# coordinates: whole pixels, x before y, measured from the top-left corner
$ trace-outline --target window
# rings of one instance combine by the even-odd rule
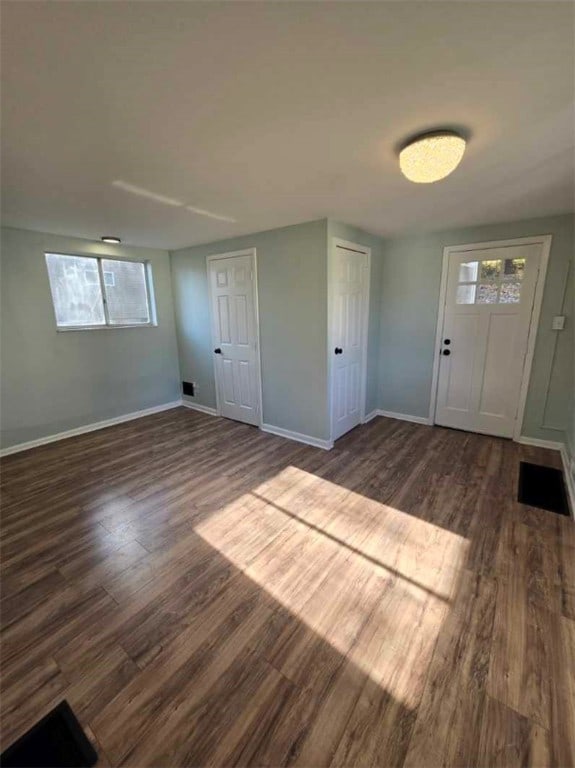
[[[46,259],[55,313],[58,328],[68,329],[81,328],[96,328],[149,325],[153,324],[149,286],[149,265],[142,262],[115,260],[102,257],[89,257],[47,253]]]
[[[507,304],[520,302],[522,282],[525,268],[525,258],[510,258],[508,259],[500,259],[465,262],[460,265],[456,299],[456,304]]]

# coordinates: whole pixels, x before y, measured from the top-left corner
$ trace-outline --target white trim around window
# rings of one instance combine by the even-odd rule
[[[67,253],[52,251],[45,251],[45,256],[48,280],[51,296],[57,332],[81,331],[90,330],[109,330],[131,328],[146,328],[158,326],[151,266],[150,261],[124,258],[112,254],[76,253]],[[67,323],[59,321],[58,313],[62,310],[57,306],[59,299],[56,292],[56,282],[58,277],[51,273],[49,264],[51,256],[81,259],[89,259],[95,262],[93,270],[97,277],[93,284],[99,286],[99,296],[95,297],[96,304],[102,303],[97,309],[102,321],[95,323],[79,323],[73,322]],[[115,282],[106,282],[107,271],[102,266],[105,261],[140,265],[143,269],[143,279],[141,285],[145,293],[145,300],[148,320],[144,322],[115,322],[110,319],[110,297],[108,289],[115,286]]]

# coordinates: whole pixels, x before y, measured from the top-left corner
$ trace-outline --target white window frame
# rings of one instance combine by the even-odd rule
[[[46,271],[56,326],[57,332],[124,329],[129,328],[150,328],[158,325],[154,290],[152,276],[152,269],[150,261],[124,258],[109,254],[100,254],[76,252],[72,253],[51,250],[45,252]],[[97,325],[78,325],[62,326],[57,324],[56,309],[52,292],[47,262],[48,255],[88,258],[95,260],[97,269],[104,310],[105,324]],[[148,311],[150,319],[148,323],[110,324],[107,299],[105,291],[104,274],[102,260],[126,262],[140,264],[144,266],[145,283]]]

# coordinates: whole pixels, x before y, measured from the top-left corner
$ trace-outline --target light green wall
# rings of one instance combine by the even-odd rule
[[[526,409],[523,433],[531,437],[575,443],[575,413],[573,375],[574,320],[573,257],[574,216],[563,216],[440,232],[385,241],[354,227],[325,219],[181,250],[170,254],[155,250],[104,245],[96,242],[7,228],[2,230],[1,269],[1,447],[6,447],[178,399],[181,378],[198,382],[196,402],[213,408],[216,404],[209,316],[206,256],[251,247],[257,248],[264,422],[325,440],[330,436],[327,394],[327,247],[333,236],[368,245],[372,250],[372,263],[368,352],[367,412],[375,408],[424,417],[428,415],[443,246],[552,233],[553,241]],[[47,250],[149,259],[152,263],[159,327],[57,333],[43,253]],[[551,317],[556,314],[568,315],[565,332],[551,331]],[[176,329],[179,345],[179,374]]]
[[[1,315],[0,358],[2,381],[0,408],[2,427],[0,444],[3,448],[176,400],[180,397],[178,364],[168,253],[164,251],[108,245],[91,241],[7,228],[1,231],[0,275],[1,279],[0,308]],[[45,251],[84,254],[102,254],[151,261],[158,317],[158,327],[57,332],[44,255]]]
[[[173,286],[182,377],[197,383],[198,388],[193,402],[215,408],[216,400],[210,325],[206,256],[254,247],[257,251],[263,402],[263,422],[321,439],[329,439],[329,417],[327,397],[327,265],[328,241],[335,236],[372,248],[372,263],[367,390],[367,412],[377,408],[378,386],[377,354],[379,327],[379,292],[383,252],[383,240],[359,229],[334,221],[325,219],[176,251],[171,254]]]
[[[339,222],[328,220],[328,237],[330,242],[333,237],[344,239],[371,248],[370,298],[369,307],[368,345],[367,364],[366,401],[366,415],[379,407],[379,398],[378,385],[379,367],[378,363],[381,303],[380,305],[382,275],[384,251],[384,242],[382,238],[368,233],[358,228]]]
[[[532,437],[563,442],[567,428],[570,399],[573,395],[573,280],[574,216],[570,214],[509,223],[429,233],[386,241],[381,283],[380,372],[380,408],[389,411],[426,417],[429,411],[436,325],[438,310],[443,248],[449,245],[549,234],[553,234],[553,239],[524,419],[523,434]],[[567,314],[566,330],[560,332],[551,330],[551,319],[556,314]]]
[[[569,468],[571,472],[573,486],[575,486],[575,393],[572,392],[570,408],[571,410],[569,422],[569,426],[567,431],[566,442],[567,451],[570,461],[570,466]]]
[[[567,451],[570,458],[570,470],[572,474],[572,479],[573,487],[575,487],[575,359],[573,359],[571,369],[570,396],[570,416],[566,435]],[[571,302],[573,323],[575,324],[575,251],[571,267],[571,295],[570,300]],[[572,334],[575,337],[575,329]],[[572,345],[575,346],[575,338]],[[575,358],[575,353],[572,357]]]
[[[209,316],[209,302],[206,263],[206,256],[255,247],[257,251],[263,402],[263,421],[268,424],[326,440],[329,434],[326,394],[327,382],[326,336],[327,332],[327,220],[324,219],[171,252],[172,275],[182,378],[198,383],[198,390],[193,402],[215,408],[216,400]]]

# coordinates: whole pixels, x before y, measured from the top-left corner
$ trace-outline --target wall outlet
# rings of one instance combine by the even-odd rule
[[[555,330],[563,330],[565,325],[565,316],[563,315],[557,315],[559,316],[554,316],[552,322],[552,329]]]

